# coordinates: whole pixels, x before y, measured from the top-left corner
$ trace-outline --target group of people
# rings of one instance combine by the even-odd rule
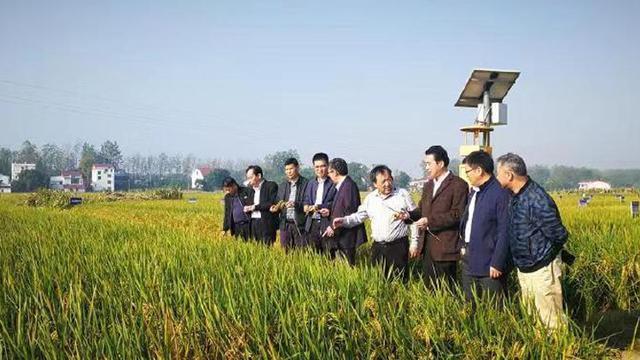
[[[376,166],[370,172],[370,181],[375,189],[361,201],[357,184],[349,177],[346,160],[339,158],[330,159],[325,153],[317,153],[312,157],[315,179],[307,179],[300,175],[298,160],[293,158],[286,160],[284,169],[286,180],[280,185],[265,179],[261,168],[255,164],[246,169],[246,186],[240,185],[231,177],[223,181],[225,211],[222,230],[246,241],[252,240],[271,246],[279,229],[281,246],[287,251],[299,248],[310,248],[333,259],[344,259],[354,267],[356,260],[356,248],[368,240],[363,221],[370,218],[372,243],[371,262],[382,265],[385,276],[407,280],[409,259],[421,257],[423,278],[428,288],[446,283],[450,288],[456,285],[460,266],[461,282],[466,298],[472,302],[478,297],[490,297],[500,300],[507,295],[506,279],[511,270],[516,269],[523,299],[533,303],[543,323],[550,328],[556,328],[565,322],[560,280],[562,275],[561,253],[568,236],[554,201],[542,187],[528,177],[525,161],[516,154],[509,153],[496,158],[497,170],[491,155],[482,151],[472,152],[463,159],[461,168],[465,173],[468,182],[449,171],[449,156],[443,147],[436,145],[425,150],[424,162],[428,177],[417,206],[406,189],[395,188],[392,171],[385,165]]]

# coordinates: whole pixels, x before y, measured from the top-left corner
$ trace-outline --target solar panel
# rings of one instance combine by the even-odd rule
[[[455,105],[457,107],[477,107],[477,105],[483,103],[483,97],[485,90],[489,90],[489,99],[491,103],[501,103],[519,76],[521,72],[512,70],[479,69],[475,69],[469,78]]]

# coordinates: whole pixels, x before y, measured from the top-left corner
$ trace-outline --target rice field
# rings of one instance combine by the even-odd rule
[[[222,208],[220,194],[187,194],[181,200],[107,200],[98,198],[67,210],[25,206],[26,195],[0,194],[0,358],[228,358],[399,359],[428,358],[511,359],[571,358],[592,359],[623,357],[622,350],[639,349],[635,322],[640,311],[640,220],[629,217],[629,200],[638,196],[630,193],[623,204],[611,195],[595,195],[588,207],[579,209],[576,194],[555,194],[563,219],[571,233],[569,248],[578,258],[565,279],[566,298],[572,321],[568,328],[550,334],[536,325],[536,317],[527,313],[515,294],[502,310],[481,302],[474,312],[457,291],[427,291],[418,277],[412,278],[408,285],[383,279],[378,268],[367,265],[367,247],[360,250],[356,269],[304,252],[285,253],[279,249],[244,243],[220,235]],[[624,332],[629,338],[620,345],[615,344],[616,329],[606,329],[599,316],[613,312],[626,320]]]

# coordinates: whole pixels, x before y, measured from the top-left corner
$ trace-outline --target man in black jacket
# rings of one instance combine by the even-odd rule
[[[223,180],[222,187],[225,194],[224,201],[223,236],[230,230],[231,236],[240,237],[246,242],[250,235],[250,214],[244,213],[244,206],[253,201],[253,191],[247,187],[241,186],[232,177],[228,177]]]
[[[558,209],[554,201],[542,187],[528,177],[525,161],[516,154],[509,153],[498,157],[497,178],[503,188],[510,190],[513,195],[509,205],[507,216],[507,230],[511,255],[517,269],[522,298],[528,302],[532,300],[544,325],[552,330],[566,324],[566,317],[563,312],[563,301],[561,281],[563,271],[561,256],[561,252],[569,234],[562,223]]]
[[[250,214],[250,238],[267,245],[272,245],[275,241],[278,224],[278,217],[269,211],[271,206],[275,204],[278,190],[278,185],[274,182],[263,179],[263,172],[260,166],[252,165],[246,169],[246,177],[250,186],[254,193],[251,203],[244,207],[244,211]]]
[[[307,246],[307,239],[304,233],[305,219],[305,213],[303,207],[304,195],[307,183],[307,179],[299,174],[299,162],[294,158],[290,158],[285,161],[285,172],[286,180],[279,186],[277,198],[278,203],[271,206],[270,211],[275,214],[279,214],[280,228],[280,236],[281,246],[287,251],[295,247],[300,248]]]
[[[331,181],[335,184],[336,192],[330,213],[330,225],[335,218],[347,216],[357,212],[358,208],[361,204],[358,186],[348,175],[348,167],[346,161],[341,158],[335,158],[330,161],[328,174]],[[327,237],[326,241],[329,254],[331,259],[341,258],[346,259],[351,266],[355,266],[356,256],[356,248],[367,241],[367,236],[364,224],[359,225],[351,228],[341,228],[333,229],[331,225],[327,227],[323,235]]]

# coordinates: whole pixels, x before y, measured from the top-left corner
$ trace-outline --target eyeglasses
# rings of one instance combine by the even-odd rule
[[[465,170],[465,172],[467,175],[472,171],[476,170],[478,167],[474,167],[476,168],[472,168],[468,170]]]

